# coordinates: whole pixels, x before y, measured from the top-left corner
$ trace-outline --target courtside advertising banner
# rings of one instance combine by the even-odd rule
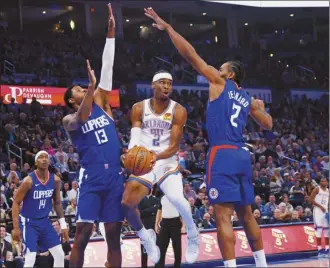
[[[267,255],[300,252],[317,250],[315,231],[312,224],[308,224],[304,225],[270,226],[262,229],[263,242],[265,251]],[[211,232],[201,233],[200,254],[197,262],[203,262],[219,260],[222,258],[218,245],[216,232]],[[124,239],[122,247],[122,259],[123,267],[141,267],[141,257],[140,240],[136,238]],[[103,267],[105,262],[107,253],[107,248],[104,241],[100,241],[96,242],[90,242],[85,251],[85,260],[84,267]],[[244,230],[235,230],[236,240],[235,251],[237,257],[251,257],[252,253],[246,236]],[[174,253],[171,241],[166,254],[166,264],[170,265],[174,263]],[[185,252],[186,244],[186,236],[182,235],[182,252]],[[184,256],[182,256],[182,262],[184,262]],[[149,266],[153,266],[150,262]]]
[[[15,98],[16,102],[19,104],[23,102],[23,98],[27,100],[27,104],[31,102],[33,97],[36,97],[37,101],[39,101],[41,105],[55,106],[59,104],[61,105],[65,105],[64,100],[64,94],[67,88],[57,87],[31,86],[10,85],[0,85],[0,94],[4,99],[4,103],[7,104],[11,102],[11,98]],[[119,90],[112,90],[109,94],[109,102],[112,107],[120,107],[120,101]]]
[[[264,101],[266,103],[271,103],[272,101],[272,90],[269,88],[244,88],[245,91],[249,93],[250,96],[253,96]],[[197,92],[200,97],[200,92],[207,92],[210,88],[206,85],[173,85],[173,90],[177,90],[180,94],[183,90],[190,92],[190,91]],[[146,98],[150,98],[153,94],[153,90],[151,86],[151,84],[143,83],[140,83],[136,84],[136,91],[138,96],[141,97]]]

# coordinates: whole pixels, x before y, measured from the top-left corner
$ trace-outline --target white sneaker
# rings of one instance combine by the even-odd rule
[[[156,264],[159,262],[160,256],[160,252],[159,248],[156,244],[156,234],[154,230],[150,229],[146,231],[149,232],[149,236],[148,240],[142,240],[141,238],[141,243],[144,247],[146,251],[148,256],[153,263]]]
[[[199,231],[196,236],[190,237],[187,236],[187,247],[185,252],[185,256],[186,262],[190,264],[194,263],[197,259],[199,255],[200,236]]]

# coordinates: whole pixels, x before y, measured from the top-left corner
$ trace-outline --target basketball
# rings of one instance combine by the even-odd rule
[[[127,152],[124,162],[124,165],[130,174],[132,174],[136,176],[141,176],[148,173],[152,170],[151,162],[153,158],[153,152],[150,151],[144,147],[140,146],[135,146]]]

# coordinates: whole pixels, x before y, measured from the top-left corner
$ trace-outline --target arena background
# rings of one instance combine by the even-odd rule
[[[129,116],[132,103],[152,95],[150,82],[154,72],[164,68],[173,74],[174,81],[172,98],[187,108],[189,117],[180,147],[179,160],[185,180],[185,194],[190,200],[196,225],[202,230],[201,251],[198,266],[222,265],[214,228],[214,212],[203,195],[204,166],[208,145],[205,130],[205,110],[208,86],[204,77],[200,76],[180,57],[167,36],[152,29],[150,20],[143,15],[143,8],[151,6],[193,44],[199,54],[210,64],[218,68],[224,61],[234,59],[242,61],[245,65],[247,72],[243,87],[252,95],[264,100],[274,120],[273,132],[267,132],[258,127],[252,120],[248,122],[245,135],[246,141],[253,146],[251,157],[254,173],[253,177],[256,195],[255,216],[262,227],[265,249],[269,261],[300,259],[310,257],[308,261],[287,265],[328,266],[330,261],[313,259],[317,250],[309,194],[323,176],[329,177],[329,3],[325,1],[296,1],[300,7],[272,8],[246,6],[248,1],[231,4],[215,3],[211,1],[111,1],[116,19],[116,48],[113,89],[110,99],[124,153],[129,141],[130,125]],[[12,227],[11,207],[15,189],[34,165],[33,156],[41,149],[47,150],[51,156],[52,168],[63,180],[62,198],[67,220],[70,225],[70,237],[74,236],[75,226],[74,222],[77,171],[79,167],[79,159],[60,121],[69,111],[63,104],[63,93],[67,85],[76,84],[86,86],[88,82],[84,59],[89,59],[99,78],[107,24],[107,1],[95,1],[1,0],[0,5],[0,98],[1,223],[1,239],[11,241],[10,235]],[[123,227],[123,266],[136,267],[140,265],[140,244],[131,227],[125,223]],[[85,255],[85,267],[103,266],[106,254],[105,244],[96,225]],[[251,252],[244,232],[240,229],[237,217],[233,214],[233,224],[236,228],[236,253],[241,264],[251,263]],[[304,195],[291,194],[292,189],[295,185],[303,189]],[[173,252],[170,247],[167,253],[167,264],[173,263]],[[22,267],[22,261],[10,262],[15,267]],[[271,195],[275,196],[276,204],[269,203]],[[310,7],[316,3],[323,2],[323,7]],[[280,217],[273,212],[277,206],[280,210]],[[147,217],[154,217],[154,212],[149,214],[141,212]],[[25,256],[13,254],[23,261]],[[57,218],[53,211],[50,216]],[[183,248],[186,242],[183,235]],[[294,1],[277,1],[287,3]]]

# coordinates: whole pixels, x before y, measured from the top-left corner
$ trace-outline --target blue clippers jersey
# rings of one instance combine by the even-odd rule
[[[43,184],[38,178],[35,171],[29,174],[32,179],[33,184],[31,189],[27,192],[23,200],[23,204],[21,214],[23,217],[37,219],[48,217],[49,214],[52,208],[52,202],[53,194],[56,188],[54,176],[56,176],[52,173],[49,173],[49,178],[47,182]]]
[[[98,164],[109,164],[109,166],[120,166],[120,151],[121,147],[116,129],[115,123],[108,114],[97,105],[98,104],[93,103],[92,110],[87,122],[80,125],[78,129],[70,132],[71,139],[80,157],[80,162],[83,167]]]
[[[210,146],[228,143],[244,144],[243,134],[247,121],[250,110],[251,98],[247,93],[240,89],[238,87],[236,83],[230,80],[226,80],[225,87],[219,98],[208,103],[206,118],[206,125]]]

